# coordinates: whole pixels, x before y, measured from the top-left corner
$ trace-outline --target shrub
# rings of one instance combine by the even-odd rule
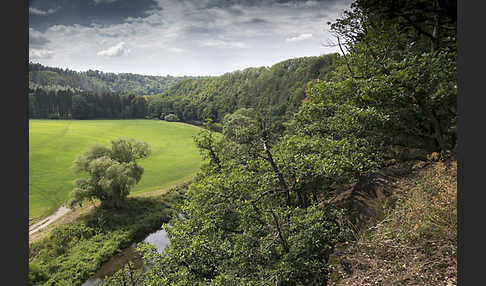
[[[39,264],[34,262],[30,262],[29,265],[29,284],[32,285],[38,284],[48,279],[47,273],[46,273],[44,268]]]
[[[173,114],[169,114],[165,116],[164,119],[165,120],[171,122],[179,121],[179,119],[177,115]]]
[[[48,115],[48,119],[60,119],[60,118],[59,114],[55,113],[51,113]]]

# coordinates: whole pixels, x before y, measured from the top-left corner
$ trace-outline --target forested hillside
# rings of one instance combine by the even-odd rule
[[[78,119],[101,118],[156,118],[187,122],[200,124],[209,119],[220,124],[224,117],[240,108],[255,108],[272,116],[274,127],[282,132],[282,122],[290,117],[298,108],[305,97],[306,84],[310,80],[323,80],[333,70],[334,64],[338,58],[338,54],[329,54],[316,57],[305,57],[286,60],[269,67],[250,68],[225,74],[221,76],[194,78],[172,78],[172,86],[162,93],[143,98],[137,90],[126,87],[134,81],[121,79],[130,74],[108,74],[97,72],[80,73],[35,65],[30,65],[32,78],[38,83],[52,88],[47,89],[40,87],[30,89],[29,98],[29,118],[73,118]],[[105,86],[109,82],[122,91],[115,92],[99,86]],[[147,79],[151,77],[136,75],[132,78]],[[78,88],[74,89],[64,89],[68,86]],[[150,84],[141,86],[148,88]]]
[[[276,120],[282,120],[295,112],[305,97],[306,83],[311,80],[324,79],[333,69],[333,64],[338,58],[337,53],[313,57],[304,57],[291,59],[280,62],[270,67],[249,68],[244,70],[227,73],[221,76],[198,79],[191,79],[183,81],[171,87],[165,92],[149,99],[148,111],[150,116],[159,118],[171,113],[175,114],[183,121],[202,121],[209,119],[221,123],[225,115],[233,112],[240,108],[247,108],[252,107],[267,112]]]
[[[106,73],[95,70],[89,70],[85,72],[78,72],[67,69],[49,67],[36,63],[29,63],[29,88],[34,89],[38,88],[49,89],[73,89],[85,91],[104,92],[129,92],[138,95],[150,95],[160,93],[166,90],[171,86],[185,79],[192,78],[187,76],[177,77],[168,75],[166,76],[150,76],[128,73],[122,73],[118,74],[112,73]]]

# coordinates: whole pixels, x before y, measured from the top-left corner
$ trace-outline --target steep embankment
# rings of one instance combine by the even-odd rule
[[[447,159],[443,161],[416,162],[400,167],[394,166],[384,169],[380,172],[362,179],[356,186],[329,201],[336,204],[345,205],[351,210],[354,222],[363,226],[354,232],[354,239],[337,246],[329,261],[330,281],[328,285],[340,286],[347,285],[456,285],[457,269],[456,249],[457,245],[457,210],[456,205],[457,183],[457,160]]]

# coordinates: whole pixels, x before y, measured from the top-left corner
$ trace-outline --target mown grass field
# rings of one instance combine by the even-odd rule
[[[52,212],[66,201],[73,186],[73,180],[78,177],[71,168],[72,162],[87,148],[96,143],[110,145],[110,140],[118,137],[135,138],[146,142],[151,145],[152,153],[151,157],[138,161],[145,170],[141,181],[135,186],[131,193],[143,193],[172,185],[191,177],[199,168],[202,161],[198,150],[193,141],[193,136],[198,133],[199,128],[188,124],[169,122],[158,120],[29,120],[29,218],[44,216]]]

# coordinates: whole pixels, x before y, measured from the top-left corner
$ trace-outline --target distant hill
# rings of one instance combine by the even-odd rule
[[[273,123],[281,129],[283,122],[292,116],[306,97],[306,86],[310,80],[325,80],[334,67],[339,54],[328,54],[319,56],[294,58],[282,61],[269,67],[253,67],[226,73],[220,76],[179,77],[167,76],[149,76],[127,73],[118,74],[95,71],[78,72],[67,69],[55,68],[32,63],[29,64],[29,103],[29,117],[34,118],[145,118],[164,118],[170,114],[178,120],[195,124],[200,124],[210,118],[216,123],[221,123],[224,116],[242,108],[252,108],[271,117]],[[135,97],[150,95],[143,101],[137,101]],[[142,104],[141,108],[134,108],[138,105]]]
[[[272,117],[281,120],[290,116],[296,111],[306,96],[305,92],[307,83],[312,80],[325,80],[330,72],[334,70],[334,64],[338,58],[339,54],[326,54],[320,56],[302,57],[285,60],[268,67],[254,67],[227,73],[223,75],[196,79],[190,79],[179,82],[171,87],[166,91],[149,99],[149,116],[158,117],[172,113],[177,115],[182,121],[191,122],[201,122],[208,118],[216,122],[221,122],[224,116],[241,108],[252,108],[263,110]]]
[[[139,95],[151,95],[160,93],[165,91],[170,87],[185,79],[199,78],[201,77],[181,76],[151,76],[128,73],[122,73],[118,74],[112,73],[106,73],[96,70],[89,70],[85,72],[79,72],[71,70],[45,66],[38,63],[29,63],[29,88],[34,89],[38,88],[59,90],[62,89],[71,89],[84,91],[107,92],[127,92]]]

